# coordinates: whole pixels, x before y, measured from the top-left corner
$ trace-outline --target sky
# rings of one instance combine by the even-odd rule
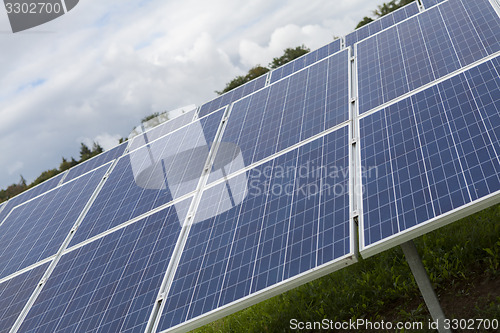
[[[222,90],[229,81],[258,64],[266,66],[286,48],[304,45],[314,50],[351,31],[364,16],[372,16],[372,11],[385,1],[373,0],[338,0],[334,1],[314,0],[182,0],[81,0],[73,10],[50,22],[23,32],[12,33],[5,8],[0,8],[0,188],[19,182],[21,175],[30,183],[43,171],[58,167],[63,157],[79,159],[80,142],[90,145],[95,141],[108,150],[117,144],[119,138],[126,137],[143,118],[153,113],[177,109],[192,104],[199,106],[216,97],[215,90]]]

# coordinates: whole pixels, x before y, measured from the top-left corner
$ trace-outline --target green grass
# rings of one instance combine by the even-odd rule
[[[401,249],[396,247],[341,270],[301,286],[198,329],[196,332],[290,332],[290,319],[294,318],[300,321],[320,321],[325,318],[336,321],[347,321],[362,318],[374,321],[386,320],[394,321],[416,321],[427,322],[430,318]],[[436,289],[448,318],[459,318],[463,315],[479,318],[500,318],[500,300],[498,288],[488,289],[490,285],[498,285],[500,254],[500,205],[496,205],[414,240],[432,282]],[[459,308],[456,299],[465,306]]]

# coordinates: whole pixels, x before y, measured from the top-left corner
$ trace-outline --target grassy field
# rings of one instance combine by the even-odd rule
[[[290,332],[290,322],[293,318],[303,322],[316,322],[328,319],[336,322],[354,320],[361,318],[372,321],[413,322],[418,321],[427,325],[430,317],[401,249],[397,247],[374,256],[358,263],[253,306],[196,330],[197,333],[228,332]],[[500,319],[500,205],[497,205],[418,238],[414,240],[431,280],[434,285],[446,316],[450,319]],[[481,329],[473,332],[495,332],[495,330]]]

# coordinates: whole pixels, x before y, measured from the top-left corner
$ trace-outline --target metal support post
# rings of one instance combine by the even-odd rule
[[[427,273],[424,267],[415,245],[413,241],[409,241],[400,245],[401,247],[422,295],[433,320],[438,323],[438,331],[441,333],[451,333],[451,329],[444,329],[445,320],[445,316]]]

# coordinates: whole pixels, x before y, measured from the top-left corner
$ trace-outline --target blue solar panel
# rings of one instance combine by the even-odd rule
[[[292,278],[302,273],[325,264],[331,264],[352,255],[352,237],[349,220],[349,182],[348,178],[349,158],[349,128],[345,126],[338,130],[235,177],[236,183],[231,184],[231,200],[227,199],[226,182],[214,186],[205,190],[201,199],[200,206],[190,233],[159,324],[159,330],[167,329]]]
[[[374,21],[357,29],[353,32],[345,36],[345,43],[346,47],[352,46],[356,43],[361,41],[408,18],[413,16],[419,14],[419,9],[418,5],[416,1],[411,3]]]
[[[427,9],[440,3],[445,1],[447,0],[420,0],[425,8]]]
[[[423,85],[481,59],[488,55],[500,50],[500,19],[488,1],[482,0],[470,4],[460,0],[450,0],[358,44],[357,48],[358,70],[359,112],[361,114]]]
[[[109,162],[122,156],[124,152],[127,147],[127,143],[125,142],[84,162],[68,170],[68,174],[64,181],[66,183],[71,180],[89,171],[99,167]]]
[[[177,205],[170,207],[66,254],[61,259],[27,316],[20,329],[23,332],[144,332],[153,305],[181,229],[181,222],[178,217],[178,210],[188,209],[191,198]]]
[[[499,57],[423,91],[411,97],[365,117],[360,120],[361,152],[362,165],[366,168],[376,165],[376,176],[364,177],[365,192],[363,196],[363,229],[364,241],[361,248],[367,248],[428,221],[492,194],[500,192],[500,94]]]
[[[192,122],[194,117],[196,113],[196,110],[192,110],[175,118],[157,126],[145,132],[138,135],[132,139],[129,143],[128,150],[132,151],[147,144],[188,124]]]
[[[341,50],[341,39],[336,39],[336,40],[318,49],[308,53],[280,67],[276,69],[271,72],[270,83],[273,83],[294,73],[306,67],[327,57],[336,53]]]
[[[288,77],[234,104],[225,130],[221,140],[224,143],[231,143],[237,146],[237,153],[232,150],[219,149],[216,158],[216,165],[208,181],[212,181],[259,161],[312,136],[348,120],[349,116],[348,79],[348,70],[349,64],[348,49],[338,53]],[[231,158],[238,154],[242,154],[243,162],[237,159],[232,163]]]
[[[172,201],[195,190],[204,167],[210,149],[221,121],[224,110],[221,110],[192,123],[122,157],[117,163],[92,207],[86,216],[72,240],[71,245],[76,244],[141,215]]]
[[[64,175],[64,172],[57,175],[34,187],[14,197],[7,202],[5,204],[2,210],[0,210],[0,225],[11,210],[15,207],[48,191],[58,186],[59,183]]]
[[[361,255],[369,256],[441,226],[482,207],[500,201],[500,19],[489,1],[448,0],[441,3],[423,0],[427,10],[419,14],[415,2],[346,36],[347,48],[339,51],[341,39],[307,54],[202,106],[196,121],[194,111],[140,134],[129,142],[69,170],[62,186],[63,173],[0,206],[0,331],[9,331],[51,262],[48,279],[41,284],[19,332],[144,332],[150,318],[149,328],[186,330],[355,262],[354,216],[358,211]],[[60,248],[73,226],[81,220],[69,246]],[[364,190],[359,198],[350,189],[359,186]],[[209,158],[214,160],[208,179]]]
[[[205,104],[201,106],[198,116],[201,118],[244,97],[264,87],[267,79],[267,75],[263,75],[239,87],[232,90]]]
[[[0,227],[0,267],[0,279],[50,256],[56,254],[70,230],[77,221],[80,214],[108,169],[108,164],[71,182],[64,185],[15,208]]]
[[[14,277],[0,284],[0,332],[9,332],[11,328],[38,284],[48,266],[47,263],[36,267],[29,271]]]

